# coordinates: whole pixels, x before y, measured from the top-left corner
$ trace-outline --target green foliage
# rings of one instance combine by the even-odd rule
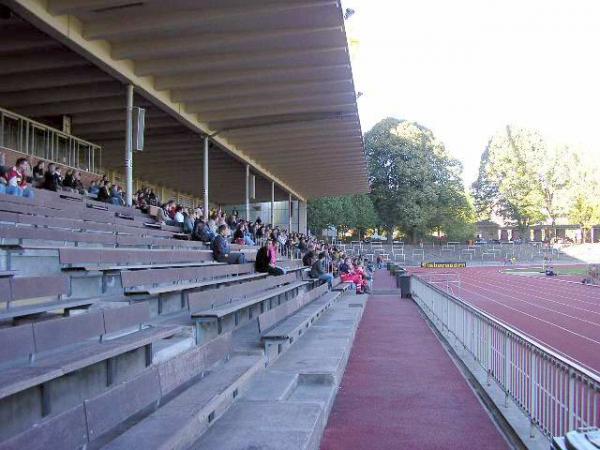
[[[430,130],[416,123],[387,118],[375,125],[365,136],[366,151],[369,167],[372,200],[379,217],[381,226],[387,230],[390,237],[393,228],[398,228],[400,233],[414,239],[435,231],[446,233],[451,230],[453,234],[471,237],[469,223],[473,222],[472,206],[466,197],[461,177],[462,168],[459,162],[449,156],[444,146],[433,134]]]
[[[597,175],[599,170],[598,163],[599,162],[584,158],[579,155],[575,155],[574,159],[575,165],[573,169],[573,181],[569,192],[570,204],[568,211],[568,216],[571,223],[579,224],[584,232],[584,238],[593,225],[600,223],[600,181]]]
[[[322,230],[334,227],[340,231],[344,232],[350,229],[355,228],[362,231],[376,226],[378,219],[370,197],[365,194],[357,194],[357,195],[334,197],[327,197],[315,199],[308,202],[308,223],[309,227],[314,233],[318,233]]]
[[[559,217],[569,214],[576,223],[589,222],[595,216],[591,213],[594,200],[589,194],[592,178],[581,172],[584,167],[577,152],[565,145],[552,145],[539,132],[530,129],[507,126],[505,130],[494,135],[490,140],[481,158],[479,177],[472,187],[476,209],[480,219],[489,219],[493,212],[502,217],[507,224],[515,225],[523,232],[531,225],[549,221],[554,225]]]
[[[542,210],[544,203],[544,197],[539,179],[538,164],[544,157],[546,153],[546,146],[541,136],[535,131],[520,128],[514,129],[507,127],[504,131],[493,136],[490,140],[481,160],[479,176],[473,187],[479,214],[483,215],[494,210],[508,223],[515,225],[523,231],[530,225],[541,222],[545,217]]]

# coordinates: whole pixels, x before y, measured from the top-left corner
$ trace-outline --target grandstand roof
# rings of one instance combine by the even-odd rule
[[[122,83],[132,82],[136,87],[136,105],[148,106],[148,150],[135,156],[135,165],[145,179],[171,177],[176,185],[195,178],[201,191],[201,147],[198,132],[213,135],[215,143],[226,151],[225,160],[209,164],[213,179],[221,179],[217,189],[231,190],[229,197],[243,195],[243,163],[231,173],[228,158],[250,163],[254,171],[302,199],[314,197],[367,191],[368,187],[363,143],[340,0],[170,0],[13,0],[9,5],[30,23],[13,23],[18,33],[4,31],[0,44],[0,51],[17,50],[13,74],[0,75],[0,104],[35,117],[70,113],[73,117],[73,133],[105,147],[105,159],[122,165],[123,110],[125,99]],[[29,87],[24,97],[17,88]],[[12,83],[12,90],[3,81]]]

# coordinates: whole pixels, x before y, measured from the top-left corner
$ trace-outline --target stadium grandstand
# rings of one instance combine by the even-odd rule
[[[531,316],[552,322],[554,313],[522,310],[524,327],[512,327],[515,318],[497,319],[505,308],[515,308],[510,287],[535,294],[541,282],[500,273],[486,264],[514,257],[514,248],[454,244],[440,249],[360,242],[347,248],[317,241],[307,230],[307,200],[319,197],[367,193],[369,181],[345,26],[348,14],[338,0],[0,0],[0,449],[52,449],[452,449],[548,448],[551,438],[577,428],[599,425],[597,358],[569,359],[579,345],[595,346],[576,321],[557,324],[572,334],[568,343],[536,326]],[[468,276],[447,260],[466,260],[482,263]],[[370,257],[369,267],[351,267],[339,254]],[[533,245],[525,253],[532,261],[549,255]],[[578,286],[582,303],[593,286]],[[555,303],[568,294],[557,283]],[[582,309],[560,312],[570,319]]]

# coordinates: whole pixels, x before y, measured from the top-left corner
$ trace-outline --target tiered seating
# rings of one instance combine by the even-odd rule
[[[332,283],[334,291],[338,291],[345,292],[350,288],[351,284],[347,282],[343,282],[340,277],[336,277]]]
[[[7,399],[7,404],[29,398],[35,393],[34,389],[41,392],[41,396],[33,396],[38,404],[34,410],[41,411],[41,418],[64,411],[75,400],[88,393],[90,381],[85,379],[86,375],[101,376],[106,386],[110,386],[141,367],[152,365],[152,345],[155,341],[172,336],[181,330],[177,326],[160,327],[143,325],[149,318],[148,304],[139,304],[124,307],[99,310],[60,319],[39,321],[0,330],[0,339],[3,343],[0,364],[11,367],[0,371],[0,400]],[[32,419],[30,411],[21,411],[22,417],[14,417],[15,424],[26,422]],[[58,392],[69,392],[68,396],[57,398]],[[139,358],[131,359],[138,349]]]
[[[341,293],[329,293],[326,284],[310,291],[312,284],[301,279],[302,262],[282,259],[278,263],[288,274],[276,277],[256,272],[252,263],[229,265],[213,262],[212,254],[203,243],[175,239],[175,230],[158,226],[140,211],[92,202],[76,194],[43,192],[34,200],[0,195],[0,243],[4,264],[0,269],[0,299],[6,306],[0,313],[0,412],[11,419],[0,430],[0,448],[54,448],[59,441],[61,448],[186,448],[193,444],[246,388],[253,374],[265,367],[265,357],[258,330],[263,331],[263,343],[276,342],[271,333],[279,333],[280,342],[287,326],[290,344],[300,333],[291,329],[293,323],[313,322]],[[234,352],[237,333],[247,326],[255,327],[253,351]],[[257,249],[232,246],[232,250],[245,252],[251,262]],[[288,346],[279,346],[278,354]]]
[[[265,347],[265,351],[268,362],[272,362],[301,336],[305,329],[311,326],[315,320],[337,300],[342,293],[338,291],[328,291],[328,286],[324,284],[288,302],[277,307],[258,317],[258,324]]]
[[[4,310],[0,312],[0,320],[16,318],[53,310],[63,310],[68,313],[70,309],[86,307],[92,304],[96,301],[89,298],[64,298],[70,295],[69,278],[63,275],[51,276],[41,276],[29,277],[13,276],[13,273],[5,273],[0,280],[0,302],[4,302]]]
[[[129,269],[172,267],[187,267],[211,264],[220,264],[213,261],[212,252],[205,250],[182,250],[175,252],[168,250],[109,249],[60,248],[59,253],[59,262],[65,268],[76,270],[90,270],[107,271]]]
[[[255,273],[253,264],[248,263],[235,265],[214,265],[203,267],[166,268],[129,271],[121,271],[121,277],[122,285],[127,295],[142,294],[157,295],[175,292],[179,292],[237,281],[248,280],[265,277],[267,274]]]
[[[206,341],[221,333],[230,331],[251,319],[256,315],[261,314],[288,299],[288,296],[296,295],[301,288],[307,285],[305,281],[298,280],[295,274],[291,274],[264,279],[236,285],[219,289],[192,293],[188,295],[188,300],[191,316],[196,325],[196,338],[198,343]]]

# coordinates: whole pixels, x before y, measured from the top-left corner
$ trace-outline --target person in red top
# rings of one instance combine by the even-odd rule
[[[28,186],[26,176],[30,164],[26,158],[19,158],[13,167],[5,173],[3,175],[3,182],[2,186],[5,190],[5,194],[33,198],[34,194],[32,189]],[[2,192],[2,188],[0,188],[0,192]]]

